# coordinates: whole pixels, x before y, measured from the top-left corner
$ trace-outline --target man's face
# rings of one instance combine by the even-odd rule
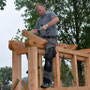
[[[43,16],[45,12],[45,8],[44,7],[39,5],[40,6],[37,6],[36,10],[40,16]]]

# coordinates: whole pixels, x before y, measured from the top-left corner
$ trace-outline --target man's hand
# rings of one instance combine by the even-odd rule
[[[40,30],[44,30],[43,31],[47,30],[47,26],[45,25],[43,25]]]

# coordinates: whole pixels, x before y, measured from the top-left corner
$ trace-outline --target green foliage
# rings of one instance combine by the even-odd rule
[[[35,5],[38,3],[42,3],[48,8],[46,9],[52,10],[59,16],[60,20],[60,22],[58,24],[59,37],[58,38],[59,42],[65,43],[68,44],[77,44],[79,45],[79,49],[82,48],[88,48],[90,46],[90,42],[89,41],[90,39],[88,39],[86,38],[90,35],[88,34],[90,33],[84,32],[87,31],[87,27],[90,32],[90,25],[90,8],[89,10],[90,6],[90,1],[88,0],[63,0],[63,3],[62,0],[16,0],[15,3],[16,9],[19,10],[23,8],[24,6],[25,8],[25,12],[22,16],[24,17],[25,25],[28,30],[32,30],[30,29],[34,28],[36,20],[37,20],[38,16],[38,15],[35,10]],[[88,43],[84,42],[87,41]],[[88,35],[86,35],[87,33]],[[87,44],[89,45],[86,45]]]
[[[30,29],[34,28],[35,23],[38,17],[38,15],[35,10],[35,5],[38,3],[42,3],[48,8],[46,9],[52,10],[57,14],[60,20],[60,22],[58,24],[58,29],[59,35],[58,40],[60,43],[71,44],[78,44],[78,49],[86,48],[90,48],[90,0],[62,0],[64,1],[60,0],[17,0],[15,1],[16,9],[18,10],[23,9],[21,8],[25,7],[25,12],[22,16],[24,17],[25,25],[28,30],[32,30]]]
[[[6,5],[6,0],[0,0],[0,10],[4,10],[4,8]]]
[[[15,37],[11,37],[13,38],[10,40],[14,40],[22,42],[26,39],[23,37],[20,29],[18,29]]]
[[[11,82],[9,81],[12,81],[12,68],[10,67],[5,66],[7,67],[1,67],[0,70],[0,83],[2,83],[2,85],[7,85]]]
[[[62,77],[60,77],[62,81],[62,85],[65,87],[67,87],[72,86],[73,74],[72,76],[71,68],[70,64],[71,64],[70,60],[65,59],[67,60],[65,60],[63,57],[61,61],[60,73],[61,75],[60,76]]]

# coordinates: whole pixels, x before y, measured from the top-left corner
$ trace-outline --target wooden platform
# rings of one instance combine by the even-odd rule
[[[39,88],[35,90],[90,90],[90,87],[83,86],[85,87],[65,87],[59,88],[61,87],[53,88],[49,88],[45,89]],[[22,90],[25,90],[23,87]]]
[[[60,87],[56,88],[50,88],[44,89],[40,88],[36,90],[90,90],[90,87],[65,87],[61,88]]]
[[[32,34],[27,31],[23,31],[23,35],[29,39],[29,40],[24,42],[24,43],[11,40],[10,42],[9,40],[9,49],[12,50],[12,80],[13,86],[11,90],[90,90],[90,49],[76,50],[75,50],[77,47],[77,45],[71,45],[61,44],[57,44],[56,49],[56,56],[53,61],[54,77],[54,86],[56,87],[50,88],[45,89],[39,88],[43,81],[42,78],[43,78],[43,74],[42,69],[43,71],[42,62],[42,57],[45,53],[45,49],[44,47],[48,42],[45,40],[37,36]],[[60,74],[61,60],[63,56],[65,60],[66,59],[70,59],[71,61],[72,70],[72,74],[74,78],[72,81],[72,86],[74,87],[62,87],[62,82],[60,78]],[[21,76],[21,55],[28,53],[28,87],[23,81],[22,83]],[[85,85],[87,85],[83,87],[79,87],[78,69],[77,65],[77,61],[85,62],[84,63],[85,79]],[[23,83],[24,88],[22,89],[21,87]]]

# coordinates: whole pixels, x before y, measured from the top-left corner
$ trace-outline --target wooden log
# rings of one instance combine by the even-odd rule
[[[37,45],[44,45],[48,43],[48,41],[37,36],[28,32],[29,31],[23,30],[22,32],[23,36],[27,37],[28,39],[29,37],[29,42],[30,40],[29,44],[34,45],[34,44]]]
[[[25,90],[29,90],[28,87],[24,81],[22,81],[23,86]]]
[[[42,60],[42,55],[40,54],[38,54],[38,82],[39,80],[38,84],[39,88],[43,83],[43,73]]]
[[[71,59],[72,57],[72,55],[70,54],[60,53],[59,55],[60,57],[64,57],[64,59]]]
[[[25,48],[25,44],[23,42],[13,41],[15,40],[10,40],[9,43],[9,49],[12,50],[19,50]]]
[[[12,84],[14,84],[15,80],[18,79],[19,81],[19,82],[16,88],[14,89],[17,90],[21,90],[21,55],[18,55],[14,50],[12,53]]]
[[[60,61],[58,60],[60,60],[59,56],[59,52],[57,51],[56,57],[55,57],[53,61],[55,62],[53,62],[54,68],[54,83],[55,87],[61,87],[62,85],[61,81],[60,80]]]
[[[74,87],[75,86],[79,86],[79,84],[78,74],[77,63],[77,56],[75,55],[73,55],[73,57],[71,61],[72,69],[72,73],[74,78],[72,83]]]
[[[12,88],[11,86],[11,90],[15,90],[16,86],[18,85],[19,81],[17,78],[15,82],[13,82]]]
[[[62,48],[57,46],[56,49],[61,53],[69,54],[74,55],[74,54],[80,56],[85,57],[89,57],[89,55],[87,53],[78,51],[79,50],[71,50]]]
[[[38,88],[38,69],[37,56],[37,47],[28,47],[28,86],[29,90],[34,90]]]
[[[75,44],[76,45],[69,45],[62,43],[58,43],[60,44],[55,45],[61,47],[68,49],[74,50],[79,46]]]
[[[90,87],[85,87],[87,86],[83,87],[62,87],[50,88],[45,89],[39,88],[35,90],[90,90]]]
[[[31,40],[26,40],[25,42],[25,46],[28,47],[35,46],[39,48],[40,49],[45,49],[45,45],[38,45],[36,42],[36,44],[30,41]]]
[[[20,50],[16,50],[16,53],[19,54],[24,54],[28,53],[28,48],[24,48]]]
[[[45,55],[45,49],[38,49],[38,53],[44,55]]]
[[[88,58],[86,58],[86,62],[84,64],[85,78],[85,82],[87,86],[90,86],[90,57]]]
[[[81,49],[77,51],[85,52],[89,54],[90,54],[90,49]]]
[[[86,58],[81,56],[77,56],[77,60],[80,61],[85,62],[86,60]]]
[[[85,85],[88,86],[88,78],[87,75],[88,77],[87,73],[88,67],[87,69],[88,65],[87,62],[84,62],[84,67],[85,79]]]

